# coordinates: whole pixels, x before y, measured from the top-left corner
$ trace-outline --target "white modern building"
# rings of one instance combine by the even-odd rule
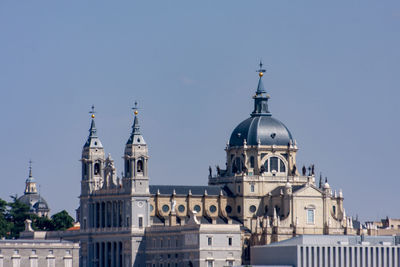
[[[286,240],[262,246],[255,246],[251,248],[251,264],[255,266],[259,265],[266,266],[282,266],[305,267],[368,267],[396,267],[400,266],[400,249],[398,237],[386,236],[358,236],[312,235],[303,235]]]

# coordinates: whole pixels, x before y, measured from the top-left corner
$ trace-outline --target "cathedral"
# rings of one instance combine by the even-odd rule
[[[124,160],[124,171],[122,177],[118,177],[114,162],[110,155],[106,156],[104,149],[97,132],[93,109],[89,135],[83,148],[81,161],[82,171],[79,217],[81,227],[79,238],[81,245],[81,266],[140,266],[156,267],[205,266],[210,267],[249,264],[249,247],[288,239],[297,235],[308,234],[340,235],[355,234],[351,219],[346,217],[343,205],[343,194],[334,192],[326,180],[316,183],[314,167],[298,169],[296,162],[297,144],[289,129],[280,121],[273,117],[268,107],[269,95],[263,86],[263,75],[265,71],[260,63],[258,82],[253,98],[254,108],[249,117],[237,125],[234,129],[226,146],[226,169],[217,168],[214,174],[210,168],[207,185],[192,186],[178,185],[151,185],[148,173],[149,150],[140,128],[138,111],[135,107],[132,131],[125,145]],[[163,235],[172,229],[177,237],[181,231],[188,231],[188,225],[197,225],[199,239],[183,237],[182,242],[176,239],[176,247],[163,239]],[[185,241],[191,244],[202,243],[202,232],[206,238],[209,248],[207,255],[185,252]],[[232,245],[232,251],[225,255],[216,248],[211,248],[217,238],[226,239],[228,251]],[[232,244],[237,236],[239,251],[236,251]],[[216,259],[224,258],[222,262]]]

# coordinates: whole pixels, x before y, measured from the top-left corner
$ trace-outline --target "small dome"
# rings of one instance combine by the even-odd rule
[[[33,205],[33,208],[38,211],[48,211],[49,209],[47,204],[45,200],[41,198],[37,203]]]
[[[49,210],[49,208],[47,202],[38,194],[26,194],[22,196],[17,200],[29,206],[31,211],[38,210]]]
[[[257,145],[260,140],[260,145],[268,145],[287,146],[293,138],[289,130],[283,123],[276,119],[271,116],[252,116],[239,124],[234,130],[231,135],[229,143],[230,147],[237,146],[243,146],[245,139],[247,144],[248,145]]]
[[[330,187],[329,183],[327,182],[326,181],[323,187],[323,189],[329,189]]]

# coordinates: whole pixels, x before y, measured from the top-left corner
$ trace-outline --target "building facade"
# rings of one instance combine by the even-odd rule
[[[228,224],[220,220],[214,224],[209,224],[201,223],[197,218],[195,213],[191,213],[189,219],[185,225],[176,225],[174,221],[171,221],[169,226],[153,226],[146,229],[145,239],[146,241],[146,267],[173,267],[196,266],[204,267],[217,266],[232,266],[241,264],[241,255],[242,253],[240,224]]]
[[[30,220],[25,221],[25,231],[21,232],[21,239],[13,240],[0,240],[0,267],[39,267],[43,266],[52,267],[79,267],[79,243],[57,239],[46,239],[47,232],[37,232],[33,231]]]
[[[226,170],[218,167],[215,174],[210,168],[207,186],[159,185],[150,185],[148,174],[148,146],[141,133],[137,109],[134,109],[134,120],[130,136],[125,146],[123,175],[119,178],[110,154],[106,158],[103,146],[98,136],[93,112],[89,136],[82,150],[82,173],[79,215],[81,226],[80,234],[82,266],[144,266],[146,262],[146,250],[145,231],[155,234],[152,227],[167,227],[186,226],[191,212],[195,212],[201,224],[210,225],[240,223],[241,229],[242,263],[249,263],[250,246],[268,244],[304,234],[319,234],[334,235],[355,234],[350,218],[346,217],[343,205],[343,194],[332,190],[327,181],[316,183],[314,167],[299,169],[296,164],[297,144],[288,128],[281,122],[272,116],[268,108],[269,97],[263,85],[263,70],[260,64],[258,85],[253,99],[255,107],[249,118],[240,123],[233,131],[226,147]]]
[[[323,267],[334,266],[332,267],[354,266],[367,267],[365,266],[384,267],[388,266],[397,267],[400,265],[400,251],[399,240],[394,237],[384,236],[338,236],[304,235],[287,240],[263,246],[255,246],[251,248],[252,253],[251,264],[257,266],[257,265],[268,266],[282,266],[305,267],[314,266]]]

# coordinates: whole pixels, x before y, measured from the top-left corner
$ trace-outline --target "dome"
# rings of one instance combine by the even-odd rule
[[[267,116],[253,116],[247,119],[242,122],[235,128],[230,137],[229,146],[233,147],[236,146],[243,146],[245,139],[247,144],[248,145],[257,145],[260,140],[260,145],[268,145],[287,146],[293,139],[291,134],[287,127],[283,123],[276,119],[271,116]]]
[[[38,194],[26,194],[22,196],[17,200],[29,206],[31,210],[32,211],[39,210],[37,209],[44,210],[49,210],[49,208],[47,202]]]

